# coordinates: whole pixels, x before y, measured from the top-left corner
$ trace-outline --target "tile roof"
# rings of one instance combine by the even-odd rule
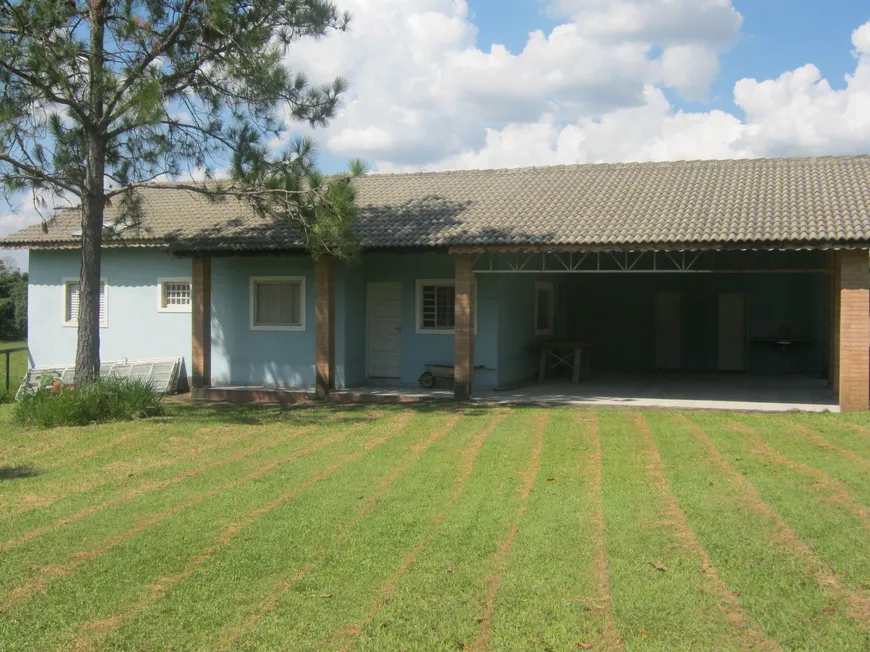
[[[364,248],[539,245],[593,247],[703,248],[707,246],[857,246],[870,244],[870,156],[578,165],[533,168],[382,175],[368,175],[357,180],[361,216],[355,230]],[[232,199],[216,204],[186,190],[142,190],[145,215],[142,227],[123,232],[124,243],[142,246],[171,244],[185,250],[297,250],[302,244],[295,229],[257,218],[247,207]],[[0,240],[0,246],[54,247],[75,246],[79,215],[72,212],[62,215],[45,233],[39,224]],[[109,207],[105,219],[113,219],[116,208]]]

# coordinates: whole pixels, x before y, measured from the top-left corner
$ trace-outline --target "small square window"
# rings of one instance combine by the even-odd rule
[[[306,327],[305,322],[305,277],[251,277],[251,330],[275,330],[304,331]]]
[[[162,312],[191,312],[191,279],[187,278],[158,279],[158,310]]]
[[[555,305],[555,293],[553,284],[550,283],[536,282],[535,307],[535,329],[536,335],[552,335],[554,331]]]
[[[77,280],[67,279],[63,281],[64,293],[64,305],[63,324],[66,326],[78,326],[80,298],[80,282]],[[99,326],[103,328],[107,328],[107,284],[104,278],[100,282],[99,311]]]
[[[452,278],[442,280],[416,280],[416,301],[417,311],[416,318],[417,332],[423,334],[429,333],[436,334],[453,334],[455,329],[455,282]],[[474,300],[475,333],[477,325],[477,305],[476,296],[477,286],[475,281],[472,287],[472,292]]]
[[[421,309],[421,328],[428,330],[453,330],[455,326],[455,292],[454,285],[443,285],[433,284],[422,286]]]

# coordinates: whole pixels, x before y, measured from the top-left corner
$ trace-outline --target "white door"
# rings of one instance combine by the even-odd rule
[[[720,293],[718,297],[718,367],[720,371],[745,371],[746,349],[746,296],[741,293]]]
[[[375,378],[399,378],[401,373],[402,328],[402,283],[367,283],[367,354],[368,376]]]
[[[682,294],[678,292],[658,292],[655,296],[655,306],[656,368],[664,370],[673,370],[682,369],[683,365],[683,327]]]

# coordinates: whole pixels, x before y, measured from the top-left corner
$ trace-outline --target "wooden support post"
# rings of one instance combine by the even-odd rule
[[[334,261],[332,257],[324,256],[315,262],[315,333],[316,355],[315,367],[316,375],[316,385],[315,390],[317,398],[325,400],[334,384],[334,342],[335,336],[334,313]]]
[[[191,392],[193,396],[201,396],[205,387],[211,386],[211,258],[208,254],[192,259],[191,307],[192,337],[191,382]]]
[[[455,317],[454,330],[455,348],[454,373],[455,377],[454,390],[454,396],[456,400],[469,400],[473,394],[474,373],[474,330],[475,320],[474,281],[473,270],[474,258],[473,254],[456,254],[455,259]]]
[[[870,405],[870,273],[868,269],[869,258],[867,250],[845,250],[838,253],[838,288],[839,338],[838,385],[840,410],[844,412],[867,410]]]

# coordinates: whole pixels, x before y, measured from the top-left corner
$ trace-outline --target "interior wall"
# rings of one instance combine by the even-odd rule
[[[747,295],[747,372],[762,374],[795,372],[816,375],[823,374],[826,342],[826,280],[823,274],[617,274],[572,275],[568,277],[568,337],[590,342],[593,372],[642,372],[655,370],[655,296],[657,292],[680,292],[683,296],[683,367],[686,371],[713,372],[718,370],[718,294],[725,292],[739,292]],[[777,345],[757,340],[783,335],[786,331],[795,336],[811,338],[809,343],[796,345],[785,355]]]
[[[498,274],[494,275],[479,275],[478,278],[497,279],[500,304],[498,335],[498,386],[506,386],[537,377],[540,351],[537,344],[543,340],[562,337],[565,333],[559,327],[567,321],[561,317],[566,309],[559,275],[551,274]],[[536,335],[535,320],[536,282],[547,282],[553,284],[555,301],[555,331],[553,335]]]

